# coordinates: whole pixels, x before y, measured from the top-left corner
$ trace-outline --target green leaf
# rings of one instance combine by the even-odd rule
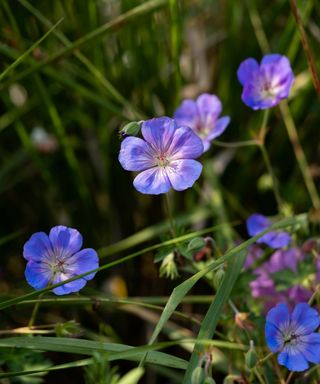
[[[153,347],[148,346],[140,347],[134,347],[122,344],[97,342],[89,340],[52,337],[14,337],[8,338],[0,339],[0,347],[9,347],[31,349],[36,350],[49,351],[80,354],[87,355],[92,355],[95,351],[104,352],[108,352],[108,361],[113,361],[122,359],[134,361],[139,361],[143,356],[145,350],[153,349],[157,349],[157,346]],[[151,351],[148,355],[147,363],[150,363],[180,369],[185,369],[187,365],[186,361],[180,358],[164,353],[156,351]],[[167,345],[164,343],[163,348]]]
[[[210,306],[208,311],[202,323],[197,339],[211,339],[213,336],[225,303],[228,299],[235,283],[239,275],[246,257],[246,251],[243,250],[237,254],[236,254],[228,266],[224,278],[214,299]],[[204,350],[202,345],[197,342],[195,345],[184,379],[183,383],[190,383],[192,374],[194,370],[198,365],[199,358]]]
[[[230,250],[226,254],[210,264],[202,270],[198,272],[188,279],[176,287],[174,289],[164,309],[152,335],[149,342],[150,345],[154,343],[164,326],[184,297],[199,280],[209,272],[217,269],[227,261],[228,261],[243,251],[250,245],[255,243],[260,237],[273,230],[286,228],[290,226],[294,226],[293,231],[298,230],[299,226],[307,221],[307,214],[302,214],[293,217],[284,219],[274,224],[270,227],[262,232]],[[147,355],[146,353],[140,363],[142,365]]]
[[[117,384],[137,384],[140,379],[143,375],[144,373],[144,369],[140,367],[134,369],[129,372],[124,376],[123,376]]]
[[[11,64],[0,74],[0,81],[11,71],[25,59],[42,41],[54,31],[57,27],[63,20],[63,18],[61,18],[58,22],[53,25],[45,34],[28,49],[21,55]]]
[[[97,272],[105,270],[141,255],[147,252],[158,249],[162,247],[177,243],[205,233],[216,230],[221,227],[221,223],[219,226],[215,226],[202,230],[181,236],[168,241],[151,246],[139,251],[133,253],[129,255],[106,264],[98,268],[81,274],[72,278],[63,281],[63,282],[55,284],[50,287],[44,288],[40,290],[29,293],[10,300],[0,302],[0,310],[17,304],[23,301],[30,299],[35,298],[44,293],[48,292],[57,287],[69,282],[74,281],[94,272]]]

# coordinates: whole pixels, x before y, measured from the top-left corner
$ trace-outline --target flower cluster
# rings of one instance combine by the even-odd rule
[[[309,280],[304,281],[300,278],[298,282],[298,269],[299,263],[305,259],[304,253],[297,247],[293,247],[287,250],[280,249],[275,251],[271,256],[270,259],[261,264],[258,268],[255,268],[253,272],[256,277],[254,280],[250,282],[251,293],[253,297],[263,299],[265,308],[267,309],[279,302],[285,302],[294,303],[300,301],[306,301],[311,297],[312,293],[311,286],[318,281],[313,274],[310,282]],[[293,274],[297,276],[296,283],[292,278]]]
[[[222,134],[230,122],[229,116],[220,117],[223,105],[217,96],[204,93],[195,100],[187,99],[182,102],[175,112],[173,118],[165,117],[154,118],[141,122],[130,122],[121,132],[122,142],[118,160],[125,170],[138,172],[132,183],[140,193],[157,195],[166,193],[171,189],[182,191],[192,187],[201,174],[202,166],[197,159],[210,148],[211,142]],[[27,262],[25,274],[28,283],[37,290],[60,284],[52,289],[55,294],[62,295],[79,291],[94,277],[99,265],[99,260],[96,251],[90,248],[82,249],[82,236],[77,230],[60,225],[52,228],[48,236],[45,232],[34,233],[24,246],[23,255]],[[256,277],[250,284],[253,297],[264,297],[267,308],[282,301],[307,301],[312,294],[311,287],[298,283],[290,287],[279,288],[278,273],[288,271],[297,274],[299,266],[308,256],[308,250],[302,248],[291,246],[292,240],[290,234],[284,231],[270,231],[259,238],[255,245],[251,247],[245,265],[245,270],[254,267],[253,273]],[[320,363],[320,334],[315,332],[320,324],[319,314],[306,303],[301,303],[296,305],[291,314],[287,304],[279,304],[268,312],[265,330],[267,343],[272,352],[279,352],[278,362],[291,370],[302,371],[309,367],[309,362]],[[283,99],[288,97],[294,80],[294,76],[287,58],[277,54],[265,55],[260,64],[254,59],[250,58],[241,63],[237,72],[238,78],[243,87],[242,98],[245,104],[255,110],[273,107]],[[268,229],[273,223],[261,214],[252,214],[247,221],[247,228],[250,236],[254,236]],[[163,261],[160,273],[175,277],[178,273],[174,259],[175,254],[171,251]],[[206,243],[195,257],[200,259],[213,250]],[[263,262],[265,245],[274,250],[270,258]],[[314,282],[320,281],[320,262],[316,261],[317,270],[314,274]],[[238,324],[243,325],[247,317],[237,317]],[[216,288],[221,284],[217,281]],[[69,282],[63,282],[75,278]]]
[[[311,297],[314,287],[320,280],[320,263],[318,259],[314,261],[312,254],[316,243],[309,240],[300,247],[296,246],[290,246],[291,237],[287,232],[281,231],[271,231],[259,238],[256,244],[250,247],[248,253],[245,265],[245,269],[253,268],[253,273],[256,277],[250,283],[251,293],[254,298],[259,298],[263,299],[265,309],[268,310],[277,303],[282,302],[288,302],[293,304],[300,301],[306,301]],[[252,214],[247,221],[247,227],[249,235],[253,236],[270,227],[271,221],[264,216],[259,214]],[[256,266],[266,254],[260,244],[265,244],[274,249],[274,251],[268,259]],[[308,260],[308,263],[301,262]]]
[[[204,93],[195,100],[188,99],[184,100],[174,113],[174,120],[167,117],[153,118],[142,123],[142,139],[135,137],[139,131],[139,123],[129,123],[120,133],[125,138],[122,143],[119,158],[120,163],[125,170],[141,172],[134,180],[134,186],[140,193],[156,195],[166,193],[171,189],[182,191],[191,187],[201,174],[202,165],[194,160],[210,148],[211,142],[224,132],[230,121],[229,116],[219,117],[222,110],[222,104],[217,96]],[[294,80],[294,76],[287,58],[278,54],[265,55],[260,66],[255,59],[250,58],[241,63],[237,73],[240,82],[243,86],[242,100],[254,110],[270,108],[278,104],[280,100],[288,97]]]

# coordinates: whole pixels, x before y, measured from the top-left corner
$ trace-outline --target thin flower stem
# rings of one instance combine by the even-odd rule
[[[239,314],[239,311],[231,299],[229,299],[228,302],[232,310],[234,311],[235,315]]]
[[[236,316],[240,314],[240,312],[233,301],[231,300],[233,299],[229,299],[228,302],[228,303],[230,307],[233,311],[235,315],[235,319],[236,317]],[[250,334],[247,329],[243,328],[245,329],[243,329],[250,344],[251,337]]]
[[[270,353],[258,361],[259,366],[260,365],[263,365],[267,360],[273,356],[273,353],[272,352]]]
[[[294,372],[290,372],[290,374],[289,374],[287,379],[285,383],[285,384],[289,384],[294,374]]]
[[[284,122],[287,130],[288,135],[290,140],[301,172],[307,189],[314,208],[317,210],[320,210],[320,201],[319,196],[306,159],[304,152],[300,143],[299,138],[296,127],[290,112],[287,102],[284,101],[280,103],[280,109],[282,116]]]
[[[34,324],[41,302],[40,299],[42,298],[45,293],[40,293],[38,297],[38,301],[36,302],[31,315],[28,325],[29,328],[32,328]],[[47,287],[50,287],[54,281],[55,275],[54,273],[50,280]]]
[[[267,131],[267,125],[269,118],[270,112],[269,114],[269,109],[266,109],[264,112],[262,122],[259,133],[259,141],[264,144],[265,140],[265,138]]]
[[[253,369],[254,373],[258,379],[260,383],[261,384],[265,384],[265,382],[262,376],[257,368],[255,368]]]
[[[315,290],[315,291],[310,298],[308,302],[309,305],[311,306],[313,302],[318,294],[320,290],[320,285],[318,285]]]
[[[279,212],[281,212],[281,209],[283,205],[283,202],[279,191],[278,182],[273,170],[269,156],[265,146],[265,138],[267,130],[267,126],[269,115],[269,111],[267,108],[264,113],[262,123],[260,128],[258,141],[261,152],[268,172],[272,180],[272,187],[274,194],[278,207]]]
[[[36,301],[38,302],[36,302],[31,315],[28,325],[29,328],[32,328],[34,324],[39,308],[41,302],[40,301]],[[43,295],[44,294],[40,294],[38,297],[39,300],[40,300]]]
[[[282,199],[279,192],[278,183],[272,167],[270,159],[267,151],[264,144],[263,143],[259,145],[266,167],[270,176],[272,180],[272,187],[274,194],[278,207],[279,212],[281,212],[283,204]]]
[[[170,225],[170,231],[173,238],[177,237],[176,236],[175,224],[174,221],[170,204],[168,193],[166,193],[165,196],[165,204],[167,212]]]

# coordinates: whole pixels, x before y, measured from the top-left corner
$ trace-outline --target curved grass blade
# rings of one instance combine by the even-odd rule
[[[187,292],[192,288],[195,283],[209,272],[217,268],[231,258],[236,254],[245,249],[250,245],[256,242],[260,237],[273,230],[282,229],[292,226],[295,226],[291,230],[296,231],[302,224],[306,224],[308,220],[308,215],[304,213],[288,218],[282,220],[274,224],[266,230],[251,238],[227,252],[224,256],[213,262],[205,268],[175,288],[172,293],[161,316],[160,320],[150,341],[151,345],[152,344],[160,332],[164,324],[181,301]],[[189,239],[214,230],[217,226],[209,228],[179,237],[173,239],[144,249],[104,265],[96,269],[89,271],[46,288],[23,295],[16,298],[0,302],[0,310],[17,304],[23,301],[37,297],[41,294],[48,292],[55,288],[67,283],[71,282],[86,276],[92,273],[98,272],[132,259],[144,253],[172,244]]]
[[[48,36],[52,33],[63,20],[65,18],[61,18],[58,22],[53,25],[42,37],[38,40],[28,49],[21,55],[11,64],[0,74],[0,81],[11,71],[21,63],[38,45]]]
[[[144,374],[144,369],[140,367],[136,368],[135,368],[122,377],[118,383],[119,384],[137,384],[140,379]]]
[[[79,360],[76,361],[49,367],[44,369],[38,369],[26,371],[27,370],[20,371],[1,373],[0,374],[0,379],[8,378],[10,377],[14,377],[25,376],[39,373],[55,371],[60,370],[73,368],[84,367],[95,363],[94,359],[90,358],[89,359],[85,359]]]
[[[138,361],[146,351],[149,351],[146,363],[178,369],[185,370],[187,367],[187,361],[179,358],[156,350],[179,345],[193,343],[197,340],[191,339],[183,339],[136,347],[121,344],[97,342],[89,340],[49,337],[10,337],[12,338],[0,339],[0,347],[6,348],[10,347],[46,351],[87,355],[92,355],[96,352],[107,352],[106,357],[107,361],[127,360],[134,361]],[[71,368],[89,365],[94,363],[94,359],[89,358],[56,366],[36,370],[0,373],[0,378],[19,376]],[[219,348],[246,351],[248,346],[240,344],[228,342],[202,339],[197,342],[205,346],[213,346]]]
[[[41,68],[71,53],[76,49],[83,45],[87,44],[89,42],[93,39],[96,39],[101,37],[107,33],[114,30],[119,27],[125,25],[129,21],[154,10],[167,3],[168,0],[150,0],[126,12],[112,20],[99,27],[93,31],[75,41],[67,46],[40,63],[35,64],[32,68],[27,69],[11,79],[0,87],[2,89],[9,86],[11,83],[19,81],[23,78],[37,71]]]
[[[164,326],[184,297],[199,280],[209,272],[218,268],[227,261],[231,260],[235,256],[246,249],[250,245],[254,243],[263,235],[273,230],[286,228],[290,226],[296,226],[291,230],[295,231],[299,228],[301,224],[306,223],[307,219],[307,214],[303,214],[293,217],[284,219],[274,224],[269,228],[232,249],[223,256],[210,264],[205,268],[198,272],[178,286],[174,288],[172,293],[169,299],[150,339],[149,345],[153,344],[160,333]],[[144,360],[148,355],[145,354],[140,364],[143,364]]]
[[[204,319],[203,320],[197,339],[211,339],[213,336],[225,303],[228,299],[235,283],[240,273],[246,257],[246,251],[242,251],[234,257],[227,268],[225,276],[213,301],[210,306]],[[183,383],[190,383],[192,374],[198,363],[200,357],[204,350],[202,345],[197,342],[194,347],[194,349],[190,359]]]
[[[139,361],[146,350],[150,351],[147,362],[152,364],[163,365],[169,367],[180,369],[186,369],[187,365],[186,361],[180,358],[161,352],[155,351],[158,349],[173,345],[176,345],[182,341],[160,343],[156,345],[152,346],[134,347],[122,344],[99,342],[89,340],[51,337],[41,337],[15,337],[0,339],[0,347],[5,347],[24,348],[34,350],[51,351],[55,352],[70,353],[85,355],[91,355],[95,352],[109,352],[106,357],[108,361],[122,360]]]
[[[74,51],[73,53],[77,59],[81,62],[98,81],[98,84],[102,85],[107,92],[117,101],[131,112],[131,116],[126,118],[134,118],[145,119],[144,115],[139,111],[124,97],[120,93],[109,81],[98,68],[96,68],[92,62],[82,53],[79,51]],[[19,0],[20,4],[21,4],[27,9],[41,22],[49,28],[52,24],[39,10],[34,7],[26,0]],[[63,44],[67,46],[71,43],[69,39],[62,33],[57,30],[54,34]]]
[[[146,228],[132,235],[113,244],[104,247],[99,249],[99,254],[100,258],[106,257],[133,247],[159,236],[164,233],[170,229],[170,225],[169,221],[165,221]],[[195,211],[182,215],[180,215],[175,218],[175,222],[177,226],[182,226],[200,221],[211,217],[212,213],[206,208],[200,208]],[[220,224],[215,227],[215,230],[217,230],[226,224]]]
[[[17,304],[23,301],[30,299],[35,298],[42,294],[50,291],[54,288],[62,285],[69,282],[77,280],[90,274],[105,270],[141,255],[142,254],[158,249],[162,247],[174,244],[185,241],[194,237],[199,236],[216,230],[222,225],[211,227],[172,239],[146,248],[114,261],[106,264],[94,270],[88,271],[84,273],[64,281],[36,291],[20,296],[16,298],[0,302],[0,310]]]

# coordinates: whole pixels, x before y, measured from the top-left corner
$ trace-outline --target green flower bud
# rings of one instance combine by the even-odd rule
[[[233,384],[241,380],[241,377],[238,375],[231,374],[229,375],[224,378],[223,384]]]
[[[174,252],[172,252],[169,254],[164,258],[160,267],[160,277],[162,277],[164,276],[173,280],[174,279],[179,276],[177,266],[174,259],[176,257],[175,256]]]
[[[245,361],[247,368],[251,369],[255,367],[257,363],[258,359],[258,357],[255,349],[254,346],[253,340],[250,340],[250,347],[248,351],[245,355]]]
[[[203,383],[205,376],[205,372],[203,368],[199,366],[196,368],[195,368],[192,374],[191,380],[191,384],[203,384]]]
[[[56,337],[70,337],[78,335],[82,332],[81,331],[79,324],[74,321],[75,320],[71,320],[64,323],[57,323],[55,326]]]
[[[140,122],[138,122],[132,121],[134,122],[130,122],[123,127],[119,132],[120,136],[123,138],[125,138],[127,136],[136,136],[139,134],[140,130]]]
[[[215,380],[214,379],[210,377],[206,377],[204,381],[203,380],[203,384],[216,384]]]
[[[188,251],[195,252],[199,251],[200,250],[206,245],[205,240],[201,237],[196,237],[191,240],[188,245]]]

